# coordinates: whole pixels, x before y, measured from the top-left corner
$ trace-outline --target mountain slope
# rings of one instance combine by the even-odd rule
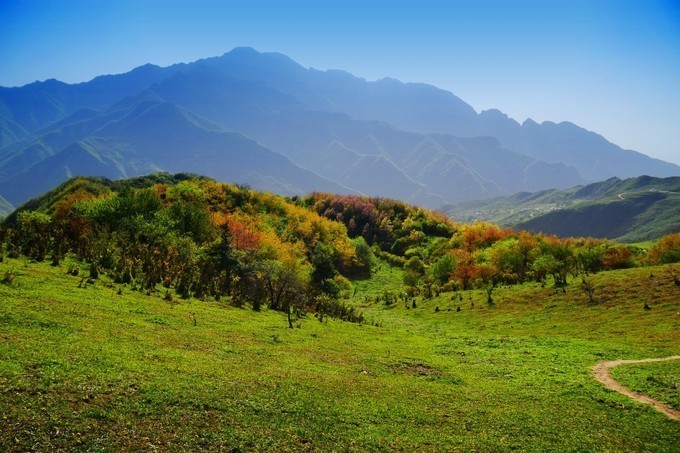
[[[48,156],[41,160],[17,162],[22,153],[9,162],[16,171],[0,181],[0,190],[11,203],[18,204],[73,176],[80,175],[94,175],[118,178],[139,175],[161,170],[176,172],[185,171],[203,173],[209,176],[255,186],[259,188],[289,195],[301,195],[314,190],[327,190],[349,193],[348,189],[295,165],[286,158],[237,133],[222,131],[197,118],[173,104],[145,98],[124,111],[116,111],[103,117],[98,116],[50,133],[57,136],[69,135],[70,139],[78,140],[62,148],[59,140],[50,144],[45,140],[39,140]],[[25,181],[34,181],[29,186]]]
[[[628,178],[646,174],[661,177],[675,176],[680,174],[680,167],[645,155],[635,151],[625,150],[607,140],[602,136],[569,122],[556,123],[548,121],[539,124],[529,119],[521,125],[498,110],[490,110],[480,113],[479,118],[481,123],[479,132],[497,137],[504,146],[540,160],[552,163],[561,163],[576,168],[585,179],[593,181],[606,179],[611,177]]]
[[[11,213],[14,209],[14,205],[13,207],[7,200],[2,197],[0,197],[0,219],[4,218],[6,216]]]
[[[658,178],[644,176],[623,180],[614,178],[598,183],[575,187],[567,190],[552,190],[533,193],[519,193],[512,196],[449,205],[442,208],[451,218],[464,221],[485,220],[497,222],[505,226],[537,232],[551,233],[563,236],[586,236],[608,238],[629,242],[635,242],[649,240],[680,231],[680,225],[677,220],[680,216],[680,177]]]
[[[321,71],[305,68],[284,55],[239,48],[220,56],[163,68],[147,64],[124,74],[98,77],[88,82],[72,85],[50,80],[15,88],[0,88],[0,185],[28,185],[18,175],[54,156],[73,145],[87,143],[98,156],[119,154],[125,163],[111,157],[103,174],[133,175],[147,169],[194,170],[220,177],[198,161],[218,157],[217,143],[227,146],[228,139],[215,139],[216,133],[239,132],[329,181],[313,188],[310,180],[300,185],[314,190],[355,191],[437,206],[453,201],[553,188],[566,188],[592,180],[647,174],[661,176],[680,175],[680,167],[614,146],[602,137],[570,123],[518,123],[495,109],[477,114],[472,107],[451,93],[424,84],[402,83],[391,78],[370,82],[339,70]],[[277,164],[269,163],[255,172],[252,165],[245,177],[263,189],[295,194],[302,188],[285,180]],[[168,111],[144,116],[145,102],[173,105],[181,111],[182,120]],[[42,167],[58,167],[63,175],[70,174],[57,156]],[[203,155],[194,139],[211,142]],[[244,156],[231,156],[243,166]],[[22,189],[13,187],[13,199]],[[205,131],[199,133],[185,121]]]

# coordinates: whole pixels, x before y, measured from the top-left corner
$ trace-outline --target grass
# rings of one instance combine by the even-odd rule
[[[632,364],[613,368],[611,372],[612,376],[623,385],[636,391],[643,393],[656,399],[671,407],[680,410],[680,360],[643,364]]]
[[[111,451],[149,449],[317,450],[614,451],[677,451],[680,424],[601,385],[592,378],[588,367],[603,359],[661,357],[680,353],[680,290],[664,277],[663,269],[633,269],[592,276],[600,304],[590,305],[576,283],[563,292],[533,284],[495,290],[495,305],[487,306],[485,292],[471,291],[417,301],[418,309],[363,302],[364,298],[400,281],[399,271],[383,266],[374,279],[357,283],[356,301],[381,327],[305,318],[296,329],[288,329],[284,314],[268,311],[258,313],[209,301],[163,300],[164,290],[149,296],[107,282],[105,278],[79,286],[80,278],[67,275],[68,261],[59,267],[8,259],[0,265],[0,276],[10,273],[16,277],[0,286],[0,451],[82,449]],[[662,381],[677,382],[677,368],[658,368],[659,363],[644,366]],[[671,389],[671,400],[677,399],[677,389]]]
[[[386,292],[398,293],[402,291],[403,273],[401,269],[392,266],[383,260],[377,259],[374,268],[375,268],[370,279],[354,280],[353,285],[355,288],[355,293],[353,298],[356,300],[364,300],[367,298],[374,301],[376,297],[382,296]]]

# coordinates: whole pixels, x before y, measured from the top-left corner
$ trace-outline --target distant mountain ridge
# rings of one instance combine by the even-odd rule
[[[554,234],[564,237],[594,237],[615,239],[625,242],[636,242],[657,239],[663,235],[680,232],[680,177],[659,178],[643,176],[627,179],[611,178],[605,181],[563,190],[549,190],[532,193],[523,192],[507,197],[500,197],[470,202],[462,202],[446,206],[441,209],[455,220],[466,222],[485,220],[517,229]]]
[[[6,200],[2,197],[0,195],[0,219],[4,218],[6,216],[16,209]]]
[[[478,112],[453,94],[426,84],[402,83],[392,78],[369,82],[345,72],[307,69],[280,53],[261,53],[249,48],[237,48],[221,56],[165,67],[146,65],[120,75],[101,76],[84,83],[69,85],[52,79],[16,88],[0,88],[0,195],[16,205],[77,174],[117,178],[134,176],[153,171],[190,171],[225,180],[249,184],[260,189],[290,195],[316,190],[390,197],[434,208],[450,202],[552,188],[564,188],[614,176],[625,178],[645,173],[657,176],[680,175],[680,167],[619,148],[598,135],[570,123],[518,123],[497,110]]]
[[[319,176],[294,164],[287,158],[264,147],[239,133],[224,131],[196,117],[172,103],[151,99],[144,99],[129,108],[86,119],[41,136],[34,142],[3,160],[0,168],[17,169],[15,174],[4,174],[0,184],[0,193],[16,205],[28,198],[37,196],[73,176],[82,175],[104,176],[113,179],[165,170],[174,171],[204,171],[207,175],[249,184],[287,195],[302,195],[314,190],[330,190],[338,192],[350,192],[347,188]],[[60,139],[47,140],[54,134]],[[25,181],[33,181],[30,186],[21,183]]]

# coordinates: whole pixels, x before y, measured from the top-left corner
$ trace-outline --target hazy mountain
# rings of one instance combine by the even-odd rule
[[[680,216],[680,177],[660,178],[644,176],[623,180],[616,178],[583,186],[578,186],[565,190],[550,190],[531,193],[524,192],[509,196],[447,205],[443,209],[450,217],[460,221],[486,220],[519,229],[568,236],[606,237],[631,242],[655,239],[665,234],[680,232],[680,225],[677,220]]]
[[[583,181],[578,172],[560,165],[549,165],[500,147],[497,141],[488,139],[461,139],[440,134],[436,137],[400,130],[385,122],[358,120],[346,114],[305,110],[302,104],[291,97],[258,83],[238,81],[202,63],[185,73],[177,74],[165,82],[150,89],[154,94],[182,105],[230,129],[240,131],[325,177],[367,194],[395,197],[414,203],[438,206],[448,201],[547,187],[566,187]],[[305,71],[293,65],[287,73]]]
[[[103,109],[127,96],[135,95],[146,89],[152,84],[164,79],[180,69],[184,65],[177,65],[167,68],[162,68],[148,64],[123,74],[100,76],[88,82],[75,84],[68,84],[52,79],[42,82],[36,82],[20,87],[0,87],[0,102],[6,107],[1,110],[3,119],[19,126],[29,133],[33,132],[50,125],[82,109]]]
[[[625,150],[609,142],[603,137],[569,122],[555,123],[547,121],[540,124],[528,119],[521,125],[498,110],[488,110],[480,113],[480,134],[496,136],[503,146],[543,161],[553,163],[561,163],[575,167],[586,180],[596,181],[613,177],[628,178],[646,174],[662,177],[678,175],[680,167],[645,155],[635,151]]]
[[[114,110],[105,114],[85,119],[49,132],[36,141],[40,144],[32,143],[3,162],[3,167],[12,167],[14,174],[5,174],[0,183],[0,193],[16,205],[76,175],[95,175],[113,178],[127,177],[162,170],[173,172],[186,171],[200,173],[217,178],[252,185],[288,195],[299,195],[318,190],[346,193],[350,190],[293,164],[289,159],[262,146],[239,133],[225,132],[201,119],[195,117],[174,104],[154,99],[143,99],[123,110]],[[25,155],[36,156],[36,148],[47,157],[40,159],[28,159]]]
[[[7,200],[0,196],[0,219],[4,218],[6,216],[10,213],[15,209],[13,205],[8,202]]]
[[[568,123],[535,123],[529,120],[521,125],[498,111],[477,112],[453,94],[425,84],[402,83],[391,78],[370,82],[342,71],[320,71],[303,67],[284,55],[239,48],[220,56],[163,68],[148,64],[121,75],[102,76],[85,83],[71,85],[52,80],[14,88],[0,88],[0,193],[15,204],[70,175],[89,174],[123,177],[161,169],[171,171],[194,171],[239,182],[247,182],[259,188],[288,194],[313,190],[352,191],[395,198],[436,207],[448,202],[552,188],[564,188],[596,179],[645,173],[662,176],[680,174],[680,167],[617,147],[598,135]]]

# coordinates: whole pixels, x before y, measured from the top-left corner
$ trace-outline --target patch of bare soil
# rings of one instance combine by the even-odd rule
[[[420,363],[413,363],[406,362],[390,365],[390,368],[394,371],[421,376],[441,376],[442,372],[428,365]]]
[[[680,411],[670,407],[653,398],[625,387],[621,385],[612,378],[609,370],[613,367],[626,364],[630,364],[654,362],[673,360],[679,360],[680,356],[672,356],[664,358],[653,358],[637,360],[618,360],[601,362],[590,368],[594,371],[594,378],[609,388],[627,396],[636,401],[643,403],[652,405],[658,411],[662,413],[671,419],[680,420]]]

